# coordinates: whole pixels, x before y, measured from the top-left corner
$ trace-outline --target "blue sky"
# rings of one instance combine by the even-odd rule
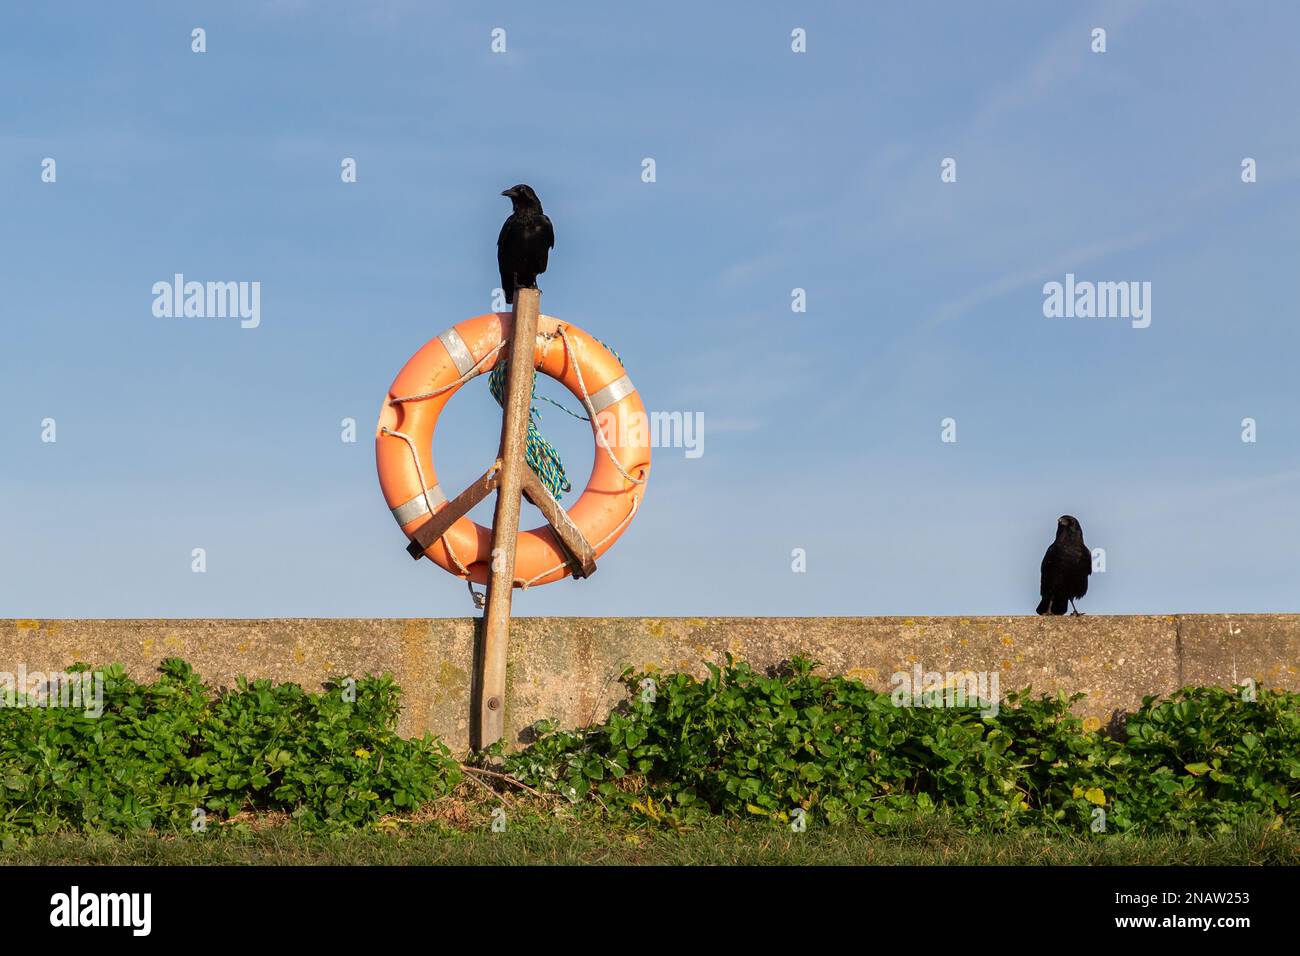
[[[1293,3],[604,4],[231,2],[7,5],[0,17],[0,206],[0,616],[463,616],[471,611],[464,585],[428,562],[413,563],[378,491],[371,434],[388,385],[413,351],[445,328],[490,309],[504,188],[522,180],[537,188],[558,233],[542,305],[616,347],[650,409],[704,413],[704,456],[658,448],[643,509],[593,577],[516,594],[516,614],[784,615],[1032,613],[1039,562],[1060,513],[1073,513],[1108,562],[1080,607],[1094,613],[1300,611],[1300,387],[1296,381],[1300,134],[1295,47],[1300,11]],[[444,487],[463,487],[494,455],[499,418],[482,379],[464,388],[446,412],[434,449]],[[261,323],[153,316],[151,286],[180,272],[192,280],[261,282]],[[1043,283],[1079,280],[1151,282],[1152,323],[1044,317]],[[593,461],[587,427],[544,404],[542,423],[580,486]],[[342,157],[357,159],[358,182],[340,182]],[[339,441],[344,417],[357,419],[358,442]],[[791,312],[791,289],[806,288],[807,312]],[[206,29],[207,53],[191,52],[192,28]],[[1242,158],[1257,161],[1258,182],[1241,182]],[[793,28],[807,30],[807,53],[790,51]],[[943,158],[957,160],[957,182],[940,182]],[[207,550],[207,573],[191,573],[194,547]],[[956,419],[957,442],[940,442],[942,419]],[[1240,440],[1244,417],[1258,421],[1258,441]],[[495,27],[506,29],[507,53],[490,52]],[[1106,29],[1106,53],[1091,52],[1093,27]],[[56,159],[57,182],[41,182],[43,158]],[[657,182],[641,182],[643,158],[655,158]],[[805,549],[807,572],[792,572],[792,549]],[[41,441],[43,419],[57,422],[57,442]]]

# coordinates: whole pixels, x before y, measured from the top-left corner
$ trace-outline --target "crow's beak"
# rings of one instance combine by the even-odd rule
[[[502,191],[501,195],[509,198],[513,198],[513,190],[509,189]]]

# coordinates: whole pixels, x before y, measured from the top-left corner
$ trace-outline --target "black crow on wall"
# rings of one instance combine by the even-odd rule
[[[1092,556],[1084,541],[1080,522],[1070,514],[1058,518],[1055,541],[1048,548],[1041,564],[1040,594],[1042,599],[1037,607],[1037,614],[1062,615],[1066,613],[1067,606],[1072,607],[1075,616],[1081,615],[1074,603],[1076,599],[1086,595],[1092,567]]]

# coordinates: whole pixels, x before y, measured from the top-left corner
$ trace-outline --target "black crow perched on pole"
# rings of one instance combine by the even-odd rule
[[[546,271],[549,250],[554,247],[554,231],[550,220],[543,212],[541,203],[534,190],[528,184],[519,184],[503,191],[502,195],[512,199],[513,213],[505,220],[498,239],[498,262],[502,287],[508,304],[513,304],[515,288],[536,288],[536,276]]]
[[[1084,541],[1080,523],[1074,516],[1064,515],[1058,519],[1056,538],[1047,550],[1041,565],[1040,602],[1036,609],[1038,614],[1064,615],[1068,606],[1073,607],[1074,616],[1081,615],[1073,601],[1087,594],[1088,578],[1092,570],[1092,556]]]

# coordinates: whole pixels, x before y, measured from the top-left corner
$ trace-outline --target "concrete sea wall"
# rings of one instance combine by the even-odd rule
[[[1172,615],[1168,616],[782,618],[518,618],[512,624],[507,700],[507,739],[516,745],[526,727],[543,717],[571,727],[598,721],[625,696],[618,679],[625,668],[705,673],[705,661],[722,661],[728,653],[760,669],[802,654],[822,662],[824,672],[851,675],[880,690],[892,690],[891,674],[914,670],[996,672],[1002,694],[1031,684],[1036,691],[1085,692],[1077,712],[1105,723],[1138,706],[1145,694],[1164,694],[1188,684],[1230,686],[1252,677],[1260,686],[1300,690],[1300,615]],[[314,690],[329,676],[390,672],[404,690],[403,734],[437,733],[456,751],[468,748],[476,637],[475,620],[456,619],[312,619],[0,620],[0,672],[59,671],[79,660],[94,665],[121,663],[137,678],[149,678],[164,657],[184,657],[210,684],[230,686],[238,675],[295,682]]]

